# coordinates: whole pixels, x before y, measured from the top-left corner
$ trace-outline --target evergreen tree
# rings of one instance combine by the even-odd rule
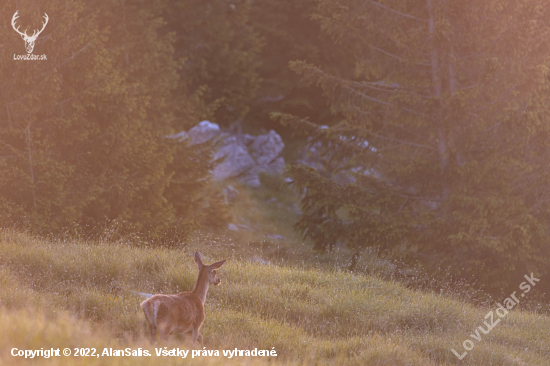
[[[512,278],[527,271],[543,271],[548,254],[549,195],[544,189],[550,177],[543,163],[549,158],[547,79],[550,50],[545,36],[549,25],[548,11],[543,2],[535,0],[505,2],[498,0],[453,2],[434,0],[389,1],[321,0],[316,18],[333,38],[353,51],[356,60],[354,77],[346,79],[303,61],[291,65],[308,82],[320,86],[330,101],[333,111],[343,116],[341,124],[322,130],[308,121],[289,115],[277,115],[283,121],[300,127],[303,133],[324,146],[325,174],[303,166],[293,167],[290,171],[296,186],[303,191],[302,209],[304,213],[297,227],[305,234],[313,238],[318,249],[326,249],[340,240],[354,248],[376,246],[412,260],[420,260],[433,269],[450,267],[461,276],[475,275],[494,289],[502,288]],[[329,176],[346,171],[351,183],[340,184]]]
[[[250,104],[254,98],[259,83],[258,68],[259,63],[257,55],[262,45],[261,39],[250,24],[250,2],[243,0],[232,1],[224,0],[191,0],[189,1],[171,1],[165,13],[168,30],[176,34],[176,58],[183,60],[182,77],[178,90],[183,96],[194,95],[203,103],[198,113],[200,119],[209,119],[223,125],[229,125],[248,114]]]
[[[3,86],[0,120],[0,218],[2,225],[17,224],[46,232],[56,232],[69,229],[101,230],[106,222],[116,222],[119,229],[147,233],[152,236],[161,235],[177,221],[177,212],[166,196],[168,188],[198,179],[183,199],[200,195],[208,178],[208,172],[203,170],[194,175],[196,155],[166,137],[176,124],[174,118],[174,93],[178,84],[178,64],[174,56],[174,35],[161,31],[165,24],[162,17],[167,5],[165,1],[106,1],[99,3],[54,0],[23,5],[16,10],[13,2],[3,3],[1,11],[5,28],[10,26],[5,16],[19,10],[22,29],[36,27],[46,12],[50,21],[35,45],[35,54],[47,54],[47,61],[16,61],[4,57],[0,59],[0,82]],[[23,51],[21,38],[14,32],[3,32],[0,36],[6,48],[17,55]],[[189,169],[189,180],[170,181],[177,169]],[[179,94],[178,102],[190,111],[192,101]],[[193,220],[179,217],[187,223]]]
[[[261,80],[257,95],[251,106],[251,111],[245,120],[245,126],[248,130],[275,129],[283,136],[287,146],[285,153],[290,160],[294,157],[288,148],[294,149],[303,143],[299,139],[291,139],[290,131],[269,119],[270,112],[278,111],[302,117],[308,116],[321,124],[332,125],[338,118],[330,113],[329,106],[320,89],[301,82],[300,77],[289,68],[289,61],[300,60],[315,64],[332,73],[344,77],[352,76],[353,61],[346,48],[332,41],[329,35],[321,30],[320,24],[312,19],[318,0],[283,0],[279,1],[253,0],[251,10],[251,21],[254,28],[264,40],[265,44],[258,56],[261,63],[258,70]]]

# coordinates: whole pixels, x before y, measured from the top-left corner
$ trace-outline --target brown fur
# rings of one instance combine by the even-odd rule
[[[161,340],[165,339],[171,334],[181,334],[190,333],[194,344],[198,339],[202,341],[202,337],[200,334],[200,328],[205,318],[204,309],[204,303],[208,289],[209,284],[213,284],[218,285],[221,281],[216,276],[216,269],[220,267],[225,261],[225,260],[209,265],[203,265],[199,253],[195,253],[195,260],[199,269],[199,273],[196,285],[193,291],[170,295],[157,294],[142,302],[141,305],[148,323],[151,341],[155,341],[158,333]]]

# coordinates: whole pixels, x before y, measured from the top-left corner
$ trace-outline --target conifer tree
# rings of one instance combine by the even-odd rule
[[[251,15],[251,21],[254,28],[264,40],[265,44],[258,56],[261,62],[258,70],[261,80],[258,96],[252,106],[249,125],[257,125],[259,120],[265,126],[269,118],[269,112],[276,110],[304,117],[309,116],[322,124],[330,124],[335,119],[330,113],[325,99],[322,95],[322,91],[317,88],[305,85],[300,81],[300,77],[289,68],[289,62],[295,60],[301,60],[321,66],[326,70],[340,75],[351,76],[353,67],[353,60],[345,54],[347,49],[331,41],[330,36],[322,31],[319,23],[311,19],[317,4],[317,0],[282,0],[278,1],[256,0],[252,2]],[[279,128],[282,133],[287,132]]]
[[[549,27],[548,9],[541,0],[504,2],[499,0],[453,2],[437,0],[385,1],[321,0],[316,18],[333,38],[353,51],[356,62],[354,78],[345,79],[306,62],[294,62],[292,66],[306,81],[322,88],[334,111],[344,116],[341,123],[328,129],[320,129],[313,123],[293,116],[278,114],[278,118],[299,128],[314,143],[322,143],[326,169],[322,172],[302,166],[293,167],[290,172],[295,184],[305,194],[302,203],[303,216],[297,226],[304,234],[313,238],[318,249],[326,249],[340,240],[353,248],[375,246],[411,260],[420,260],[431,268],[451,268],[461,276],[475,275],[493,289],[501,289],[511,278],[527,271],[543,271],[548,252],[549,195],[546,189],[550,176],[544,162],[550,155],[547,136],[549,125],[547,81],[550,52],[547,34]],[[346,171],[350,183],[339,183],[330,176]]]
[[[250,23],[250,2],[243,0],[232,1],[222,0],[190,0],[188,1],[171,1],[165,13],[167,29],[175,34],[176,58],[182,60],[183,66],[180,73],[182,77],[178,90],[183,96],[192,95],[198,96],[201,103],[198,113],[200,119],[209,119],[223,125],[229,125],[244,117],[248,112],[259,83],[258,69],[259,63],[257,56],[263,42]]]
[[[163,31],[165,23],[162,17],[168,4],[164,0],[90,3],[76,0],[52,1],[22,5],[17,10],[13,2],[3,3],[1,10],[5,27],[11,27],[7,16],[19,11],[22,29],[36,27],[45,13],[49,15],[49,23],[37,41],[34,53],[47,55],[47,61],[16,61],[4,57],[0,58],[0,81],[2,88],[0,119],[0,218],[2,225],[18,224],[37,231],[54,232],[65,230],[100,230],[108,222],[115,222],[121,230],[147,233],[152,236],[161,235],[177,221],[177,212],[166,196],[168,186],[182,184],[192,187],[182,199],[190,199],[202,193],[203,187],[190,181],[195,178],[204,184],[210,172],[201,168],[195,173],[197,155],[165,137],[174,131],[174,93],[178,84],[178,63],[174,55],[174,36]],[[9,53],[23,54],[22,39],[14,32],[3,32],[0,37]],[[177,170],[189,169],[188,180],[170,181]],[[177,104],[191,104],[189,100],[179,94]],[[207,152],[198,159],[209,159]]]

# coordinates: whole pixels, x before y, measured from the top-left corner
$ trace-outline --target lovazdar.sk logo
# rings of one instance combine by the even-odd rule
[[[49,18],[47,14],[44,15],[45,22],[42,23],[42,29],[38,30],[35,29],[32,36],[27,35],[27,29],[23,32],[19,31],[19,26],[16,27],[16,21],[19,16],[17,10],[12,18],[12,22],[11,23],[14,30],[21,36],[25,43],[26,55],[14,55],[14,60],[46,60],[46,55],[36,55],[32,54],[35,45],[35,41],[45,28],[48,23]]]

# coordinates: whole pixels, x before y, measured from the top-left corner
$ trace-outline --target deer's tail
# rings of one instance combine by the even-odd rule
[[[149,301],[149,298],[141,303],[141,306],[144,312],[146,318],[149,323],[150,324],[155,327],[157,326],[156,321],[156,315],[158,308],[158,304],[154,303],[153,301]]]

